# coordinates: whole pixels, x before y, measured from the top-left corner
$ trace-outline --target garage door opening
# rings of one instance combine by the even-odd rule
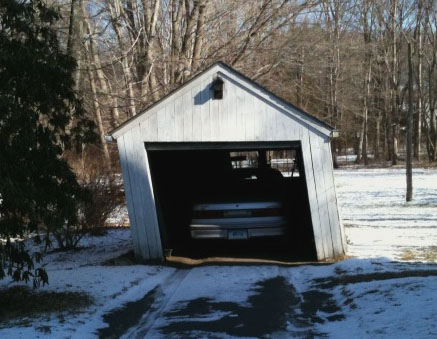
[[[238,143],[191,144],[146,144],[163,249],[172,249],[173,255],[192,258],[221,257],[267,259],[294,261],[317,259],[312,228],[300,143],[272,143],[252,144]]]

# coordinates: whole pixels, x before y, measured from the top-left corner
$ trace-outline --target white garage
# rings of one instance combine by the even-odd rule
[[[135,253],[139,261],[164,260],[163,248],[173,248],[191,247],[190,222],[197,195],[225,183],[227,176],[220,174],[235,168],[261,166],[281,172],[284,178],[280,187],[288,222],[286,234],[279,240],[285,249],[296,252],[305,251],[314,260],[334,260],[345,256],[346,244],[343,227],[339,216],[334,181],[330,142],[332,130],[330,126],[283,100],[230,67],[220,62],[213,65],[144,111],[124,123],[109,134],[108,138],[117,141],[120,157]],[[247,184],[246,195],[256,195],[269,185],[259,186]],[[250,169],[240,170],[253,174]]]

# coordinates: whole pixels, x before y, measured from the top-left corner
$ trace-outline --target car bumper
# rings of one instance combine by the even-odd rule
[[[191,237],[194,239],[232,239],[233,234],[240,231],[247,235],[238,239],[242,239],[260,237],[279,236],[284,235],[286,230],[286,221],[282,218],[250,218],[252,219],[238,220],[233,219],[229,220],[218,219],[216,220],[204,220],[200,219],[191,221],[190,229]],[[262,219],[268,219],[266,220],[260,220]]]

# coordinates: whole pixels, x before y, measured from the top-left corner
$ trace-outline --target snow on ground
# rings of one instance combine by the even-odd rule
[[[128,302],[138,300],[149,294],[153,303],[136,327],[128,329],[126,337],[141,335],[150,338],[170,337],[175,338],[198,337],[232,338],[237,337],[265,337],[280,338],[303,337],[352,338],[437,338],[437,271],[436,256],[430,255],[437,250],[437,169],[416,169],[413,176],[415,201],[405,203],[405,170],[395,169],[348,169],[335,172],[338,199],[349,245],[349,254],[353,258],[331,265],[308,265],[293,267],[269,265],[247,266],[207,266],[185,269],[154,265],[104,266],[100,263],[131,250],[130,229],[111,229],[105,237],[87,237],[81,242],[82,250],[75,252],[54,252],[45,257],[51,285],[42,288],[49,290],[86,291],[94,297],[94,304],[83,313],[67,315],[62,319],[56,315],[46,316],[33,320],[28,327],[11,326],[0,330],[0,338],[64,337],[79,338],[92,338],[97,336],[97,330],[106,326],[104,316],[113,313]],[[37,329],[48,325],[51,333],[44,333]],[[5,280],[0,282],[0,287],[11,284]]]
[[[417,169],[413,171],[414,200],[407,203],[405,197],[406,178],[404,169],[377,169],[359,170],[350,169],[334,171],[341,216],[346,229],[346,233],[350,243],[348,254],[362,258],[383,256],[398,260],[407,251],[416,251],[423,252],[437,245],[437,171],[433,169]]]
[[[437,338],[437,327],[435,321],[437,317],[437,291],[436,276],[432,277],[406,278],[358,283],[351,286],[334,288],[335,299],[344,301],[343,305],[349,298],[352,302],[344,306],[346,318],[342,321],[327,322],[322,326],[318,326],[322,332],[329,333],[331,337],[340,338]]]
[[[126,253],[132,249],[130,230],[126,228],[109,230],[106,236],[90,237],[82,238],[80,246],[84,248],[77,251],[53,252],[45,256],[44,260],[49,277],[49,285],[40,288],[51,291],[86,291],[95,299],[93,305],[83,313],[62,317],[55,315],[40,318],[33,322],[32,326],[4,328],[0,330],[0,338],[33,338],[42,337],[63,338],[67,337],[80,338],[86,338],[93,337],[92,333],[105,325],[102,318],[103,314],[127,302],[140,298],[172,273],[175,269],[167,267],[139,265],[117,266],[101,265],[106,261]],[[0,286],[12,286],[16,284],[6,279],[0,282]],[[45,328],[50,328],[50,333],[41,332],[36,328]]]

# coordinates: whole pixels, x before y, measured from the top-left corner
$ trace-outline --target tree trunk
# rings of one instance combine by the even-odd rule
[[[363,111],[361,131],[360,138],[359,154],[357,157],[357,162],[361,162],[361,156],[366,166],[368,163],[367,146],[368,134],[368,117],[369,109],[370,93],[370,89],[372,69],[372,54],[370,46],[371,38],[371,34],[369,24],[369,20],[368,16],[369,12],[369,5],[367,1],[364,1],[363,4],[362,23],[363,21],[363,39],[365,46],[364,73],[363,90],[364,88],[363,107]]]
[[[361,128],[359,138],[356,147],[356,152],[355,150],[356,156],[355,164],[359,164],[361,162],[362,156],[363,147],[364,135],[364,118],[361,125]]]
[[[67,45],[67,54],[75,58],[77,63],[77,67],[75,71],[73,76],[75,83],[75,89],[79,90],[80,81],[81,73],[80,69],[82,60],[81,59],[81,46],[80,41],[78,45],[77,39],[83,39],[83,28],[82,21],[78,13],[80,13],[82,4],[82,0],[77,3],[78,0],[71,0],[70,9],[69,26],[68,30]]]
[[[110,12],[111,20],[118,43],[121,54],[121,58],[122,70],[124,77],[126,89],[126,93],[128,110],[128,116],[132,117],[136,115],[136,107],[134,97],[133,78],[131,70],[128,59],[128,49],[123,40],[123,33],[120,26],[118,21],[120,16],[119,9],[122,7],[118,0],[116,0],[112,5],[112,1],[107,0],[108,8],[109,6]]]
[[[436,148],[437,146],[437,142],[435,142],[436,135],[435,112],[435,101],[433,71],[429,71],[428,78],[429,93],[428,97],[429,103],[430,116],[428,128],[426,128],[426,136],[429,161],[431,162],[436,160],[437,156],[437,152]]]
[[[80,47],[83,43],[84,37],[83,20],[79,20],[78,25],[78,46],[75,55],[77,66],[76,70],[74,74],[75,87],[77,91],[78,91],[82,90],[80,88],[82,72],[81,70],[84,56],[82,54],[82,48]],[[80,5],[82,5],[82,0],[80,0]]]
[[[82,5],[82,11],[86,28],[88,33],[89,47],[90,48],[86,47],[87,51],[89,54],[89,59],[93,64],[93,68],[96,72],[100,91],[106,96],[109,103],[110,108],[111,112],[111,124],[114,128],[120,124],[120,120],[117,100],[112,94],[110,90],[108,90],[109,86],[109,82],[107,82],[105,75],[103,71],[102,66],[94,38],[94,31],[86,14],[86,9]]]
[[[95,119],[97,124],[98,130],[103,152],[105,169],[110,173],[111,169],[111,161],[110,156],[105,137],[105,133],[103,125],[102,114],[97,93],[95,78],[92,69],[90,68],[91,60],[91,56],[90,56],[88,43],[85,43],[84,46],[85,50],[85,54],[87,57],[87,67],[86,67],[90,84],[93,102]]]
[[[179,45],[179,36],[178,34],[181,21],[181,13],[183,5],[183,0],[171,0],[171,41],[170,56],[169,75],[169,79],[170,89],[173,89],[175,86],[177,75],[178,75],[179,61],[180,56],[179,55],[180,50]]]
[[[195,72],[200,64],[200,59],[201,51],[203,46],[204,34],[204,30],[206,10],[206,5],[205,0],[199,0],[199,7],[197,24],[194,44],[193,47],[193,54],[191,66],[191,72]]]
[[[368,166],[368,114],[367,110],[366,110],[364,118],[364,123],[363,121],[364,126],[363,131],[363,137],[362,154],[364,165]]]
[[[392,73],[391,77],[392,89],[391,95],[392,103],[391,131],[391,135],[392,153],[391,155],[392,165],[397,165],[397,150],[398,146],[397,133],[397,126],[399,122],[397,114],[397,93],[398,89],[397,82],[397,67],[398,69],[397,60],[397,10],[398,0],[392,0],[391,16],[392,24]]]
[[[105,138],[105,133],[103,125],[102,116],[98,100],[95,81],[93,73],[91,69],[87,66],[87,70],[91,88],[91,90],[93,97],[93,101],[95,113],[96,120],[103,152],[105,163],[105,167],[109,174],[111,167],[111,161],[109,152]]]
[[[149,1],[143,0],[144,14],[144,21],[146,41],[144,64],[145,64],[144,71],[141,78],[141,98],[145,97],[148,89],[153,101],[157,101],[159,99],[158,86],[158,82],[155,74],[154,63],[154,50],[156,43],[156,28],[160,6],[160,0],[156,0],[153,4]],[[151,11],[151,6],[153,6],[153,11]]]
[[[416,36],[417,44],[418,59],[417,72],[417,87],[418,91],[417,102],[417,109],[415,123],[414,157],[420,162],[421,144],[422,110],[423,93],[422,86],[423,83],[422,78],[422,60],[423,56],[422,45],[422,31],[421,26],[422,22],[422,0],[418,0],[417,27],[417,38]]]
[[[380,145],[381,131],[381,117],[380,113],[377,113],[377,115],[375,125],[375,130],[374,149],[374,159],[378,161],[380,160],[380,155],[381,149]]]
[[[298,107],[302,109],[303,107],[303,96],[302,98],[303,92],[303,84],[304,64],[304,49],[302,46],[301,51],[299,57],[299,64],[298,79],[297,92],[296,90],[297,99],[297,103]]]
[[[412,156],[413,138],[412,136],[413,130],[413,77],[412,54],[411,43],[408,43],[408,106],[407,129],[407,146],[406,169],[406,180],[407,184],[406,195],[406,201],[408,202],[412,200],[413,196],[412,170]]]
[[[67,54],[74,56],[73,54],[74,38],[75,34],[73,33],[75,32],[76,12],[77,0],[71,0],[70,9],[69,27],[68,31],[67,48]]]

